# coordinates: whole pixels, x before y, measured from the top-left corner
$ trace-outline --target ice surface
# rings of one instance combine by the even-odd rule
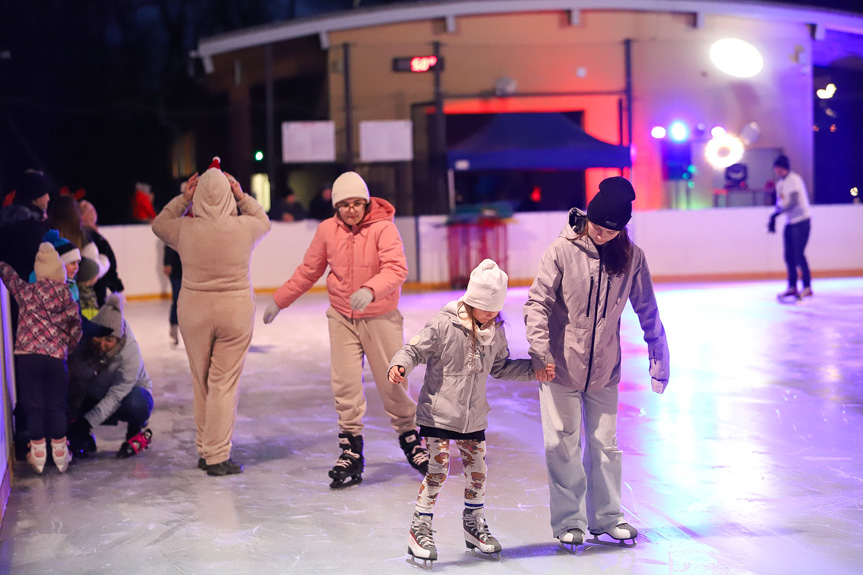
[[[438,502],[434,525],[439,558],[432,571],[451,573],[859,573],[863,546],[863,279],[815,280],[815,299],[784,306],[774,300],[781,283],[658,286],[658,297],[672,355],[672,380],[664,396],[651,393],[645,346],[635,317],[628,311],[622,326],[624,356],[618,439],[624,454],[623,506],[628,521],[640,530],[637,548],[586,546],[575,557],[557,547],[549,527],[548,496],[536,383],[492,382],[490,386],[489,473],[486,504],[488,524],[504,548],[500,563],[474,558],[464,547],[460,523],[462,480],[457,458]],[[155,385],[154,442],[150,450],[126,461],[113,458],[124,430],[105,426],[96,431],[100,450],[95,458],[75,462],[63,477],[53,468],[37,478],[26,464],[16,463],[14,487],[0,537],[1,573],[408,573],[406,537],[420,476],[407,465],[371,384],[365,435],[366,469],[362,486],[331,492],[327,472],[338,455],[336,419],[330,389],[325,293],[306,295],[266,327],[260,317],[270,297],[259,296],[255,336],[244,374],[234,442],[234,458],[245,465],[245,474],[214,479],[196,468],[190,384],[185,353],[169,344],[167,301],[130,302],[126,315],[138,338]],[[405,293],[402,304],[406,339],[457,292]],[[527,357],[521,308],[528,290],[510,289],[505,312],[513,357]],[[421,368],[410,378],[414,397],[420,385]]]

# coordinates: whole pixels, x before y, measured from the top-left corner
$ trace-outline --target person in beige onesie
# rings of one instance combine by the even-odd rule
[[[236,179],[221,171],[217,157],[204,174],[190,177],[184,192],[169,202],[152,223],[155,235],[179,253],[183,267],[183,279],[178,304],[178,318],[189,361],[194,387],[194,411],[199,468],[214,476],[242,473],[242,466],[231,459],[232,437],[238,400],[239,381],[252,337],[255,308],[255,298],[250,279],[250,258],[255,245],[270,231],[270,222],[265,212],[255,199],[244,193]],[[183,217],[191,205],[194,215],[191,219]]]

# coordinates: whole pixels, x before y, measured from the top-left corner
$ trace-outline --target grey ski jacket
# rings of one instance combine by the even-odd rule
[[[416,414],[417,424],[462,433],[470,433],[487,429],[487,417],[490,410],[486,395],[486,382],[489,375],[497,379],[530,382],[533,374],[530,359],[510,359],[507,339],[502,329],[497,329],[489,345],[477,344],[475,354],[472,349],[470,332],[461,324],[457,315],[457,302],[450,302],[426,324],[424,328],[393,356],[389,367],[402,366],[408,374],[420,363],[428,364],[419,397]]]
[[[600,256],[593,242],[586,236],[578,237],[576,230],[585,224],[585,213],[574,208],[560,234],[547,249],[540,262],[537,276],[530,289],[524,311],[527,337],[534,369],[543,369],[549,362],[556,365],[555,383],[582,391],[616,385],[620,382],[621,357],[620,334],[620,318],[628,299],[638,317],[648,348],[650,377],[666,384],[669,377],[669,352],[663,326],[660,320],[648,266],[642,250],[633,243],[631,262],[622,275],[609,276],[601,266]]]

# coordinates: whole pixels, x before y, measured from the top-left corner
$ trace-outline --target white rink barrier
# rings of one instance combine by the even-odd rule
[[[652,274],[659,280],[711,281],[725,279],[751,279],[780,277],[785,273],[782,252],[782,217],[777,221],[777,234],[768,234],[765,227],[772,208],[759,206],[697,210],[661,210],[635,213],[629,226],[631,237],[645,251]],[[812,206],[812,231],[806,254],[812,270],[816,275],[863,275],[863,204]],[[110,242],[117,258],[119,273],[126,287],[127,297],[170,294],[170,286],[162,271],[162,245],[147,225],[104,226],[99,230]],[[446,216],[397,217],[396,222],[403,237],[410,274],[408,282],[440,287],[449,283]],[[272,290],[287,280],[299,264],[314,234],[318,221],[304,221],[293,223],[274,222],[272,231],[256,248],[252,261],[252,279],[256,290]],[[508,228],[508,273],[513,284],[527,284],[534,276],[539,260],[547,246],[559,233],[566,221],[566,212],[516,213]],[[323,278],[315,285],[324,286]]]

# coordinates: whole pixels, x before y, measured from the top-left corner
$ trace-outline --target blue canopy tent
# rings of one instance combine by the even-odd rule
[[[560,113],[508,113],[496,115],[483,130],[450,148],[447,153],[448,165],[451,170],[461,171],[470,170],[579,170],[604,167],[619,168],[632,167],[629,146],[614,145],[604,142],[589,135],[579,126]]]

